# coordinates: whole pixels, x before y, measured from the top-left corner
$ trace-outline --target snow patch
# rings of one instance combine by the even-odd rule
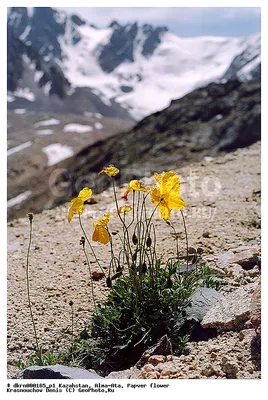
[[[8,94],[7,96],[7,100],[8,102],[12,102],[15,101],[15,97],[14,99],[13,95]]]
[[[33,102],[35,100],[35,96],[32,92],[31,93],[29,88],[25,87],[26,88],[18,88],[13,94],[18,97],[23,98],[24,98],[29,101]]]
[[[98,113],[95,113],[94,115],[95,117],[100,119],[103,118],[102,114]]]
[[[37,134],[42,135],[49,135],[53,134],[53,130],[49,129],[42,129],[44,130],[39,130],[38,129]]]
[[[14,113],[19,114],[25,114],[26,113],[26,109],[16,109],[15,108]]]
[[[82,114],[85,116],[90,117],[94,117],[99,119],[103,118],[102,114],[99,113],[87,112],[86,111]]]
[[[60,121],[54,118],[51,118],[51,119],[38,122],[34,124],[34,127],[47,126],[57,125],[60,124]]]
[[[33,142],[30,141],[26,142],[22,144],[12,148],[8,150],[7,151],[7,156],[9,156],[15,153],[27,148],[28,147],[32,145],[32,143]]]
[[[73,150],[70,146],[64,145],[58,143],[54,143],[43,148],[42,151],[47,155],[48,161],[48,166],[54,165],[61,161],[70,157],[74,154]]]
[[[102,129],[103,129],[103,126],[100,122],[96,122],[95,125],[95,129],[99,129],[97,130]]]
[[[28,18],[32,18],[34,11],[34,7],[27,7]]]
[[[89,117],[93,117],[94,113],[90,112],[85,112],[87,111],[83,112],[83,115]]]
[[[258,56],[249,62],[243,67],[239,70],[237,74],[240,79],[251,79],[252,77],[252,71],[260,64],[261,60],[261,56]]]
[[[65,126],[63,130],[65,131],[63,132],[70,132],[81,133],[85,133],[93,130],[94,129],[90,126],[73,123],[66,125]]]
[[[66,16],[64,12],[57,12],[55,15],[55,21],[59,24],[64,24],[65,20],[66,20]]]
[[[215,158],[216,157],[205,156],[204,159],[204,161],[208,163],[213,161]]]
[[[34,82],[39,82],[42,77],[44,74],[44,72],[42,71],[37,71],[39,70],[35,71],[34,76]]]
[[[32,26],[27,25],[24,31],[19,37],[20,40],[23,41],[26,39],[30,32],[32,28],[30,27]]]
[[[51,85],[51,82],[47,82],[43,87],[44,94],[47,96],[49,96],[50,91],[52,83]]]
[[[29,190],[25,192],[20,194],[17,196],[7,201],[7,207],[9,208],[22,203],[24,201],[33,193],[31,192],[33,191]]]

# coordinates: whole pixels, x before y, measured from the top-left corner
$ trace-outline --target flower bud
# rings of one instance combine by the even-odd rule
[[[112,282],[110,276],[108,276],[108,278],[106,280],[107,287],[111,288],[112,286]]]
[[[138,239],[135,233],[134,233],[132,237],[132,241],[134,245],[137,245],[138,243]]]
[[[152,240],[150,236],[149,235],[146,241],[146,245],[147,247],[151,247],[152,243]]]
[[[33,219],[33,213],[28,213],[28,217],[31,222]]]

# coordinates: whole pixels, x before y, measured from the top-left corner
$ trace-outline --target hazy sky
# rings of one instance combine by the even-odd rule
[[[58,7],[58,9],[63,9],[68,12],[77,14],[99,27],[107,26],[112,20],[116,20],[121,23],[125,23],[137,21],[143,23],[150,23],[154,25],[164,25],[177,34],[177,35],[186,37],[206,35],[223,36],[246,36],[261,31],[261,9],[253,7],[221,7],[217,8],[205,7],[153,7],[113,7],[86,8],[82,7]]]

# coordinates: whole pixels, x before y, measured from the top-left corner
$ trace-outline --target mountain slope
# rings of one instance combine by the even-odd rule
[[[8,209],[10,218],[23,215],[29,211],[38,212],[45,208],[52,208],[75,196],[82,186],[91,186],[95,192],[101,192],[109,185],[110,181],[107,177],[97,175],[104,165],[113,163],[121,169],[120,178],[121,182],[125,182],[135,177],[140,178],[152,175],[153,171],[161,172],[168,169],[175,169],[194,161],[200,161],[206,156],[213,157],[223,151],[225,152],[249,145],[261,139],[261,130],[260,83],[256,81],[241,82],[234,81],[223,84],[210,84],[206,88],[198,89],[182,98],[173,102],[168,108],[145,118],[132,129],[121,133],[106,140],[98,140],[92,145],[87,146],[74,156],[60,162],[54,166],[50,166],[26,179],[16,189],[16,196],[28,190],[32,191],[32,196],[20,204],[17,210],[13,208]],[[48,186],[55,167],[58,172],[56,185],[60,190],[60,196],[54,196],[52,189]]]
[[[53,61],[64,75],[71,89],[64,92],[67,97],[76,91],[82,91],[81,96],[87,96],[89,92],[99,98],[101,102],[109,107],[120,109],[125,118],[130,116],[137,120],[151,113],[167,107],[172,99],[179,98],[197,88],[222,78],[226,80],[235,79],[260,79],[260,33],[247,38],[204,37],[192,38],[181,38],[170,32],[164,27],[154,27],[148,24],[140,25],[134,23],[123,26],[114,20],[107,28],[99,29],[78,17],[48,7],[24,8],[13,7],[9,14],[8,25],[16,37],[40,56],[46,64]],[[20,81],[20,85],[27,87],[25,82]],[[92,104],[97,100],[93,97]],[[84,87],[89,91],[84,93]],[[23,69],[30,68],[24,65]]]
[[[257,245],[259,249],[261,231],[253,221],[259,220],[261,215],[260,198],[260,146],[257,142],[249,148],[240,149],[231,154],[223,155],[208,163],[192,164],[176,171],[181,179],[188,177],[195,170],[198,175],[197,185],[193,188],[186,179],[181,186],[183,198],[186,202],[185,215],[189,241],[189,245],[195,248],[202,247],[204,251],[203,255],[211,268],[217,267],[217,273],[221,273],[228,281],[228,285],[224,285],[223,289],[230,291],[259,279],[260,272],[256,267],[252,270],[245,270],[237,264],[229,265],[233,250],[240,259],[252,260]],[[77,314],[75,332],[81,332],[88,323],[94,306],[92,296],[89,296],[89,276],[84,254],[79,243],[81,232],[77,215],[69,225],[67,219],[70,202],[57,208],[34,215],[33,226],[33,239],[30,256],[31,282],[34,315],[38,315],[36,325],[40,346],[56,353],[70,349],[71,331],[66,329],[70,322],[70,307],[67,302],[71,299],[74,303]],[[209,375],[225,366],[220,360],[228,353],[228,366],[238,365],[238,378],[253,378],[260,377],[260,371],[255,372],[249,340],[254,330],[244,328],[243,321],[249,315],[246,311],[249,299],[237,295],[229,309],[224,307],[224,318],[220,319],[227,326],[229,313],[237,309],[240,314],[233,314],[232,319],[237,325],[229,324],[227,329],[237,329],[221,334],[211,340],[186,344],[191,351],[190,357],[183,357],[176,362],[170,361],[160,373],[165,378],[207,378],[206,359],[212,366]],[[30,316],[26,313],[28,305],[25,281],[25,256],[27,249],[29,234],[29,221],[24,213],[24,218],[10,222],[7,229],[8,235],[8,262],[7,277],[8,297],[7,301],[8,325],[8,378],[14,378],[17,372],[11,362],[20,359],[25,361],[32,352],[31,344],[35,341]],[[108,190],[102,194],[95,196],[96,204],[86,204],[82,219],[90,241],[93,230],[93,221],[103,216],[106,211],[111,211],[110,232],[116,232],[122,229],[119,218],[115,216],[115,209],[112,192]],[[157,253],[163,262],[175,254],[175,240],[171,237],[172,229],[161,220],[158,210],[153,219],[157,235]],[[204,178],[216,176],[222,184],[222,190],[212,200],[201,187]],[[172,212],[172,221],[179,236],[179,252],[184,255],[185,247],[183,224],[180,216]],[[105,278],[94,282],[94,292],[97,303],[109,294]],[[97,244],[94,249],[102,265],[107,265],[110,259],[110,246]],[[113,239],[113,249],[117,256],[119,250],[118,234]],[[123,376],[114,375],[112,379],[129,378],[125,372]],[[155,180],[150,176],[145,185],[153,185]],[[91,271],[99,271],[98,266],[92,261]],[[118,197],[124,192],[125,188],[118,189]],[[149,372],[165,365],[161,363]],[[134,378],[146,379],[146,374]],[[218,356],[211,357],[214,350]],[[239,303],[234,309],[234,301]],[[209,232],[208,238],[204,233]]]

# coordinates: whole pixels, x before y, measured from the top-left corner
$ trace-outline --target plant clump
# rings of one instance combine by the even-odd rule
[[[82,331],[75,339],[72,331],[72,343],[65,355],[46,357],[53,362],[59,359],[66,363],[91,368],[104,375],[113,370],[128,368],[137,362],[145,350],[154,345],[165,335],[170,339],[174,354],[180,354],[191,334],[182,329],[185,318],[185,309],[190,306],[190,296],[197,287],[210,287],[218,289],[220,284],[211,269],[203,264],[201,258],[203,250],[189,247],[187,231],[183,210],[187,203],[180,197],[180,181],[178,175],[173,171],[154,174],[155,182],[153,188],[147,187],[139,180],[130,181],[127,189],[122,197],[124,202],[119,200],[114,178],[119,174],[119,169],[112,164],[103,168],[100,173],[105,173],[111,180],[116,209],[116,214],[112,215],[109,210],[100,218],[94,221],[91,239],[83,224],[82,216],[84,209],[84,203],[92,196],[92,189],[84,187],[72,201],[68,214],[68,223],[72,222],[73,218],[77,214],[82,233],[80,243],[89,269],[92,300],[94,309],[87,328]],[[175,252],[166,261],[162,261],[157,254],[157,231],[153,217],[158,210],[163,222],[169,226],[176,241]],[[88,252],[94,257],[106,280],[106,285],[110,290],[106,300],[101,305],[97,305],[95,298],[90,259]],[[178,242],[178,234],[170,216],[174,209],[181,214],[186,243],[186,254],[180,254]],[[101,245],[110,246],[111,257],[108,269],[105,271],[92,246],[92,241],[97,242]],[[39,348],[36,335],[36,354],[30,361],[41,365],[48,361]],[[112,218],[119,218],[121,225],[121,231],[116,233],[116,246],[110,226]],[[73,328],[73,304],[70,304],[72,311],[72,326]],[[29,306],[30,304],[30,295],[28,290]],[[33,327],[36,334],[34,322]]]
[[[186,205],[185,201],[180,197],[180,183],[178,175],[173,171],[164,172],[160,174],[155,173],[156,184],[152,187],[144,187],[143,183],[137,180],[131,180],[123,197],[126,202],[132,194],[132,204],[119,205],[115,182],[115,176],[120,172],[117,168],[111,165],[101,170],[112,179],[113,192],[117,211],[116,215],[121,221],[122,231],[119,235],[121,244],[120,250],[116,253],[109,227],[111,214],[107,212],[105,216],[94,222],[92,240],[105,245],[109,243],[111,248],[111,258],[105,282],[110,289],[107,300],[100,306],[94,309],[88,328],[75,340],[74,351],[77,362],[89,368],[93,368],[104,374],[110,371],[129,367],[135,363],[146,349],[156,343],[162,336],[167,334],[172,343],[174,354],[179,353],[189,337],[185,335],[181,339],[180,334],[181,322],[185,316],[185,309],[189,304],[189,298],[195,288],[201,285],[210,286],[216,285],[209,271],[199,263],[202,251],[188,248],[188,242],[186,226],[182,210]],[[170,219],[172,210],[179,210],[182,215],[186,238],[187,255],[180,255],[177,238],[176,255],[170,258],[163,264],[157,255],[157,231],[153,222],[153,217],[157,209],[164,222],[172,228],[176,238],[176,230]],[[79,219],[82,230],[85,235],[84,250],[86,243],[93,250],[88,237],[83,227],[80,212]],[[151,200],[151,209],[148,209],[147,203]],[[99,261],[93,251],[98,264]]]

